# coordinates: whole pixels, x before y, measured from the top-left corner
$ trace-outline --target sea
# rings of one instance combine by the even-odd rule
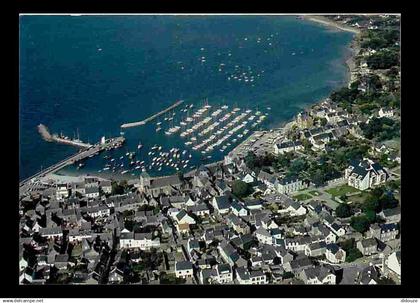
[[[43,141],[36,127],[41,123],[47,126],[51,132],[79,138],[84,142],[97,143],[103,136],[107,138],[124,135],[126,142],[122,148],[104,152],[83,162],[85,167],[68,166],[57,173],[70,175],[85,174],[109,176],[111,170],[103,170],[112,157],[117,168],[115,176],[124,170],[129,170],[124,176],[137,177],[142,171],[129,166],[127,153],[134,152],[136,161],[145,161],[145,169],[151,175],[165,175],[178,172],[171,166],[148,168],[156,154],[149,155],[152,146],[161,146],[161,153],[176,147],[185,153],[179,156],[184,159],[178,170],[187,171],[199,165],[221,160],[233,148],[255,130],[277,127],[291,119],[306,106],[317,102],[348,81],[348,72],[345,61],[350,52],[349,47],[354,34],[338,30],[292,16],[206,16],[164,15],[109,16],[22,15],[20,19],[20,101],[19,105],[20,123],[20,180],[24,179],[76,152],[78,148]],[[166,135],[164,131],[180,122],[206,104],[211,105],[210,113],[227,104],[227,113],[237,106],[243,111],[247,109],[266,115],[266,119],[221,152],[220,147],[206,154],[193,150],[179,134]],[[142,120],[178,101],[184,99],[184,104],[144,126],[121,130],[120,124]],[[193,106],[188,112],[183,111],[189,104]],[[156,131],[158,121],[163,129]],[[137,149],[139,142],[144,146]],[[197,142],[202,142],[203,138],[199,137]]]

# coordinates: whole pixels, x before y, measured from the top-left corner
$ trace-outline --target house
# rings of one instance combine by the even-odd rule
[[[380,118],[385,117],[390,118],[394,116],[394,110],[391,108],[387,108],[381,107],[378,112],[378,115]]]
[[[267,244],[271,245],[273,242],[273,238],[270,232],[265,229],[266,228],[260,227],[253,233],[259,242],[263,244]]]
[[[267,279],[265,274],[260,270],[248,271],[246,268],[242,267],[238,267],[236,270],[236,278],[239,284],[253,285],[262,284],[267,284]]]
[[[199,266],[199,272],[198,276],[199,276],[200,283],[205,285],[217,283],[217,273],[215,268],[210,268],[204,267]]]
[[[104,193],[107,194],[111,194],[112,190],[112,184],[110,180],[102,180],[100,181],[99,182],[99,186]]]
[[[285,177],[275,182],[275,187],[278,192],[282,194],[289,194],[300,190],[306,188],[306,184],[301,180],[300,180],[296,177]]]
[[[232,266],[234,266],[237,261],[238,261],[240,257],[238,253],[234,247],[229,243],[225,240],[223,240],[218,246],[218,250],[223,260]]]
[[[160,240],[157,236],[154,240],[151,233],[140,233],[128,232],[126,233],[121,233],[119,241],[120,248],[128,248],[144,250],[149,250],[154,247],[160,247]]]
[[[305,250],[305,255],[312,257],[318,257],[324,255],[326,251],[326,245],[325,241],[321,241],[319,242],[311,243],[306,245]]]
[[[299,275],[300,279],[304,281],[305,284],[313,285],[328,284],[336,284],[336,276],[333,269],[329,268],[325,266],[314,266],[302,270]]]
[[[371,236],[376,238],[383,242],[385,242],[396,239],[397,236],[399,232],[398,227],[396,223],[380,224],[381,225],[374,223],[376,224],[371,225],[370,228],[370,232]]]
[[[175,276],[178,278],[182,278],[184,279],[193,277],[193,264],[189,261],[177,261],[179,262],[175,262]]]
[[[341,225],[335,222],[330,225],[328,223],[328,225],[326,224],[337,236],[338,237],[344,236],[346,233],[346,232],[345,228]]]
[[[217,273],[216,280],[219,284],[225,284],[232,283],[233,281],[233,271],[230,265],[228,264],[218,264],[215,269],[216,269],[216,275]]]
[[[216,196],[218,197],[213,197],[212,201],[212,205],[217,212],[222,215],[228,213],[230,209],[230,204],[227,196]]]
[[[196,216],[203,217],[210,215],[210,211],[206,203],[200,203],[188,208],[190,212],[196,215]]]
[[[239,217],[248,215],[248,211],[242,203],[236,200],[234,200],[230,206],[231,210],[233,214]]]
[[[307,212],[306,208],[302,206],[299,202],[289,199],[284,202],[284,208],[277,211],[280,213],[288,213],[290,217],[291,216],[301,216],[306,214]]]
[[[74,182],[72,185],[72,192],[78,193],[82,195],[82,196],[85,195],[85,183],[83,182]]]
[[[364,256],[368,256],[377,253],[377,245],[378,247],[377,240],[374,238],[369,238],[367,239],[363,239],[359,241],[358,241],[356,246],[359,250]]]
[[[301,141],[297,140],[295,141],[286,141],[279,143],[274,144],[274,154],[278,155],[279,154],[284,154],[289,152],[293,152],[298,150],[302,150],[305,148],[304,147]]]
[[[401,251],[396,251],[389,255],[385,262],[386,265],[388,269],[389,269],[395,273],[399,276],[401,276]]]
[[[372,265],[365,268],[360,272],[358,277],[357,280],[357,284],[368,285],[374,285],[378,284],[379,278],[379,273],[378,269],[374,266],[373,267]]]
[[[335,243],[331,243],[326,245],[326,249],[325,256],[328,261],[332,263],[341,263],[345,262],[346,254],[347,253],[336,244]]]
[[[255,174],[254,172],[244,172],[240,174],[239,173],[238,178],[242,181],[246,183],[251,184],[252,184],[256,181]]]
[[[261,200],[259,199],[254,199],[250,200],[246,200],[245,203],[246,208],[250,210],[250,211],[255,210],[259,210],[263,208],[263,204]]]
[[[395,208],[387,209],[382,210],[379,214],[379,215],[382,219],[386,220],[387,223],[398,223],[401,219],[401,209],[398,207]]]
[[[345,169],[345,178],[350,186],[354,187],[360,190],[365,190],[369,188],[383,184],[387,181],[388,177],[388,173],[383,169],[381,165],[372,161],[368,159],[361,161],[352,161],[348,168]]]
[[[313,126],[313,118],[306,112],[299,112],[295,120],[297,128],[304,129],[309,128]]]
[[[307,268],[309,268],[313,266],[312,262],[309,258],[305,256],[306,257],[301,257],[283,264],[284,270],[287,272],[291,272],[297,274],[301,272],[303,270]]]
[[[246,234],[250,233],[250,228],[248,224],[247,224],[242,220],[238,217],[233,214],[229,214],[226,218],[226,221],[229,226],[233,228],[233,230],[237,232],[239,234]]]
[[[69,192],[68,185],[65,183],[57,183],[56,186],[56,197],[57,201],[61,201],[69,197]]]
[[[57,237],[60,238],[63,236],[63,232],[61,228],[62,227],[52,227],[50,228],[40,228],[39,231],[40,236],[44,237],[48,239],[53,239]]]
[[[276,177],[272,174],[269,173],[262,170],[261,170],[257,177],[257,180],[265,184],[268,188],[273,189],[275,188]]]
[[[162,177],[155,178],[151,178],[145,171],[140,176],[139,190],[142,192],[150,193],[151,195],[156,197],[160,194],[170,195],[174,192],[178,192],[182,187],[184,183],[178,174]]]
[[[85,196],[89,199],[94,199],[98,197],[99,197],[99,187],[95,186],[90,186],[85,188]]]
[[[118,284],[123,282],[124,280],[124,273],[121,269],[116,266],[112,268],[109,273],[109,277],[108,279],[111,284]]]
[[[177,221],[178,224],[187,224],[189,225],[196,224],[196,222],[192,217],[188,215],[186,211],[182,209],[182,210],[177,213],[175,217]]]

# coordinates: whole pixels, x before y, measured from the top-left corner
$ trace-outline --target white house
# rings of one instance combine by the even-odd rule
[[[227,196],[219,196],[217,197],[213,197],[212,201],[212,205],[217,212],[222,215],[228,213],[230,209],[230,204],[228,200]]]
[[[181,211],[177,213],[175,217],[177,221],[178,224],[186,224],[190,225],[192,224],[196,224],[196,222],[192,217],[187,214],[185,210],[181,210]]]
[[[152,239],[152,234],[150,233],[139,233],[130,232],[126,233],[121,233],[119,242],[120,248],[128,248],[133,249],[148,250],[152,248],[153,247],[159,247],[160,245],[160,240],[158,237],[154,239]]]
[[[216,271],[217,275],[216,277],[216,281],[221,284],[225,284],[232,283],[233,281],[233,271],[230,265],[225,263],[223,264],[218,264],[216,267]]]
[[[327,244],[326,249],[325,256],[328,261],[332,263],[340,263],[345,262],[346,254],[347,253],[336,244],[334,243],[329,243],[331,244]]]
[[[243,204],[237,201],[233,201],[230,207],[231,209],[233,214],[239,217],[243,216],[247,216],[248,215],[248,211]]]
[[[299,202],[291,200],[286,200],[286,202],[284,204],[284,208],[277,211],[280,213],[287,213],[291,216],[301,216],[306,214],[307,212],[306,208],[302,206]]]
[[[279,180],[276,181],[275,186],[277,191],[282,194],[289,194],[300,190],[306,188],[306,184],[301,180],[297,179],[299,178],[295,178],[289,177],[291,178],[283,178]]]
[[[262,227],[259,227],[254,233],[254,234],[259,242],[263,244],[267,244],[271,245],[273,242],[273,238],[269,231]]]
[[[285,153],[292,152],[299,150],[303,150],[304,148],[301,142],[302,141],[287,141],[283,142],[274,144],[274,152],[276,155]]]
[[[251,272],[247,270],[247,269],[243,267],[240,267],[236,269],[236,278],[239,284],[252,285],[263,284],[267,284],[267,282],[266,275],[261,270],[251,271]]]
[[[112,191],[112,184],[110,180],[101,180],[99,183],[99,185],[102,190],[105,194],[110,194]]]
[[[58,201],[62,201],[64,199],[68,198],[69,194],[68,185],[65,183],[58,183],[56,186],[56,198]]]
[[[192,213],[200,217],[203,217],[207,215],[210,215],[210,211],[206,204],[204,203],[200,203],[191,207],[190,209]]]
[[[386,117],[390,118],[394,116],[394,110],[390,108],[380,108],[379,112],[378,110],[378,116],[381,117],[379,118]]]
[[[86,188],[85,189],[85,193],[86,197],[90,199],[94,199],[98,197],[99,197],[99,188],[96,186],[90,186]]]
[[[369,188],[383,184],[387,181],[388,177],[387,173],[380,164],[374,162],[368,159],[358,162],[352,161],[348,168],[345,169],[345,178],[348,182],[348,185],[356,188],[360,190],[365,190]]]
[[[175,262],[175,274],[177,278],[184,278],[184,279],[193,277],[193,266],[191,262],[189,261],[177,261],[179,262]]]
[[[301,271],[299,276],[303,280],[305,284],[313,285],[328,284],[336,284],[336,276],[332,270],[327,268],[324,266],[317,266],[313,267],[307,268]]]
[[[386,262],[387,267],[399,276],[401,275],[401,251],[396,251],[398,252],[394,252],[390,255],[388,257],[385,262]]]

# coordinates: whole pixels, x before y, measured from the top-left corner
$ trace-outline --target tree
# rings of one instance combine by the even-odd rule
[[[243,181],[239,180],[235,180],[232,185],[232,193],[236,196],[240,198],[242,198],[247,196],[252,193],[252,187],[247,183]]]
[[[364,212],[371,211],[378,212],[380,211],[380,207],[379,198],[372,194],[367,197],[363,206],[363,210]]]
[[[371,210],[369,210],[364,213],[370,225],[371,224],[372,224],[376,222],[376,216],[377,218],[375,211]]]
[[[359,258],[363,256],[361,252],[356,248],[352,247],[354,248],[350,248],[347,252],[346,250],[346,262],[352,262]]]
[[[345,204],[341,204],[336,208],[335,212],[336,216],[342,218],[346,218],[351,216],[351,207],[349,205]]]
[[[351,226],[358,232],[363,233],[367,231],[369,227],[369,221],[366,215],[362,215],[358,216],[353,216],[351,219]]]

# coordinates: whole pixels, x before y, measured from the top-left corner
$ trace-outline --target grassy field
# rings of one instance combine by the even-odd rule
[[[364,203],[365,202],[368,195],[368,192],[361,192],[357,195],[355,195],[348,197],[348,199],[347,203],[352,203],[358,205],[360,205]]]
[[[307,192],[313,196],[319,196],[320,194],[318,191],[315,190]]]
[[[312,196],[308,194],[302,193],[304,194],[300,194],[293,196],[293,198],[298,200],[299,201],[307,200],[308,199],[312,198]]]
[[[341,196],[349,193],[360,192],[359,190],[350,186],[346,185],[343,185],[339,186],[325,191],[327,192],[333,196],[337,196],[339,197]]]

